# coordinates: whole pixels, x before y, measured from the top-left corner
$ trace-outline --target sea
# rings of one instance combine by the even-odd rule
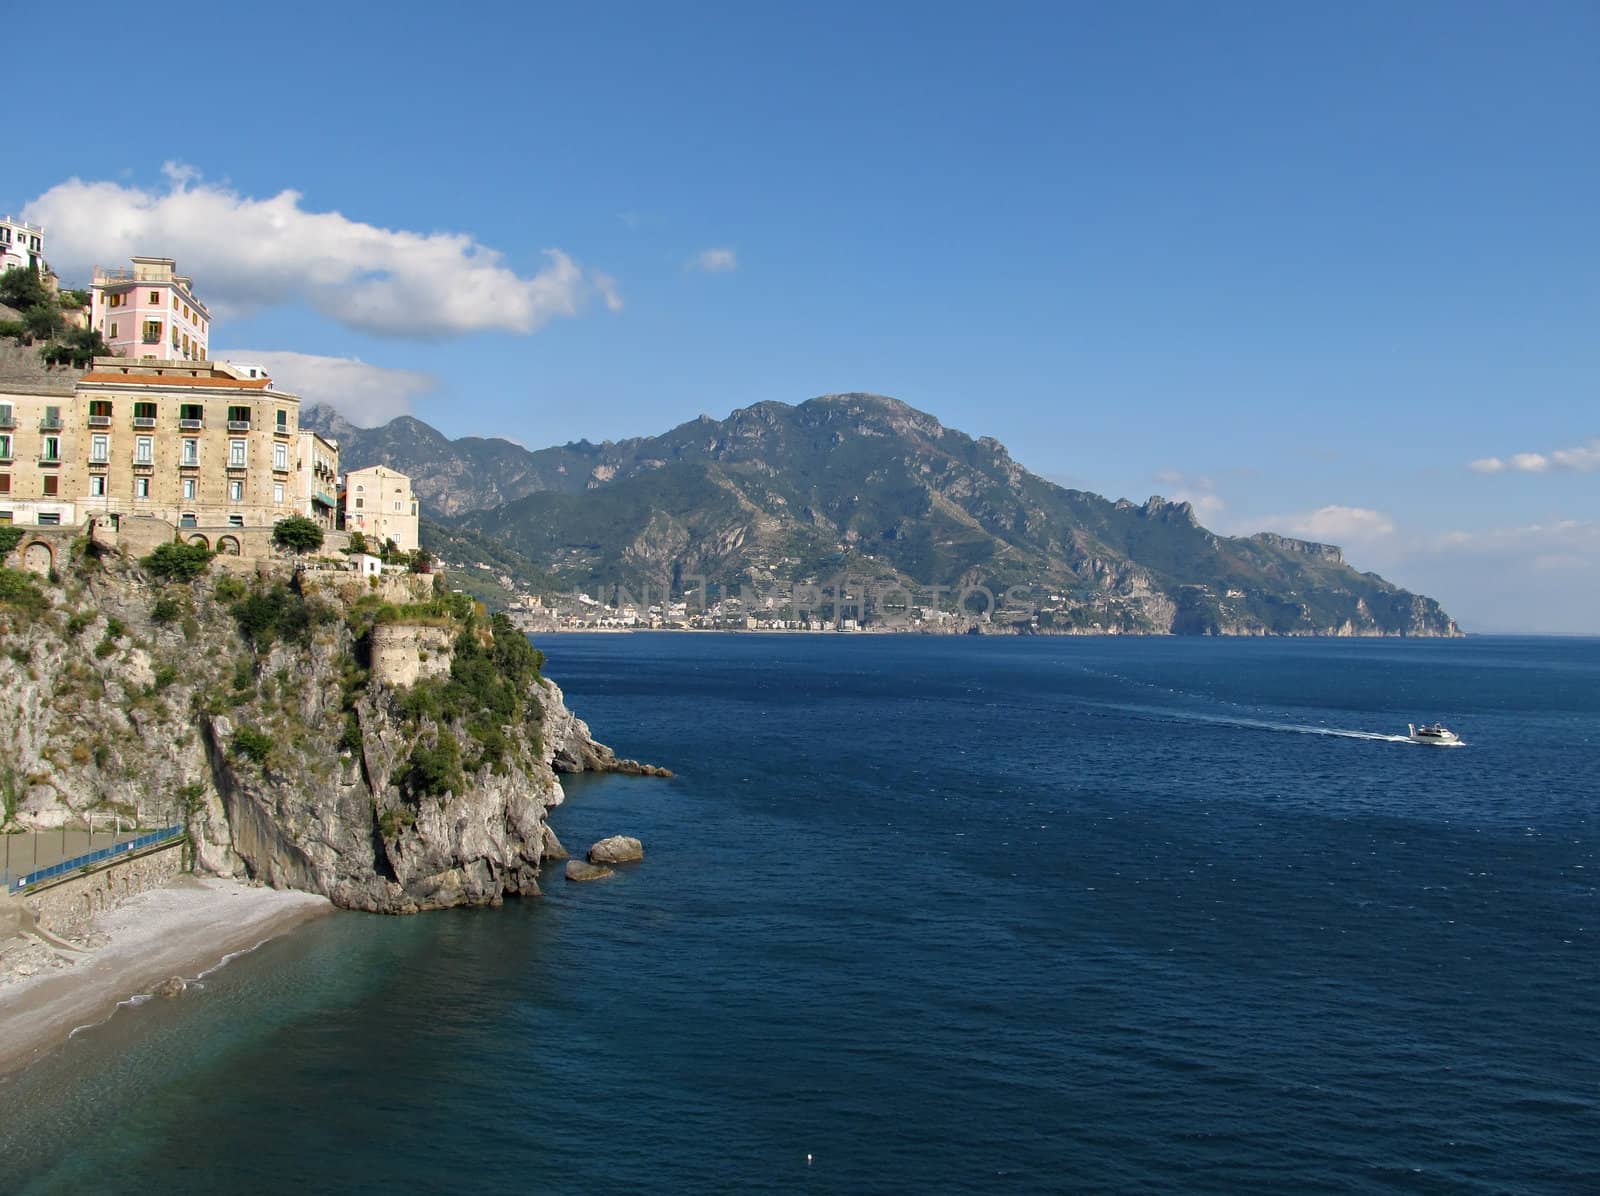
[[[569,702],[618,753],[672,767],[676,778],[572,777],[551,822],[570,849],[618,832],[642,839],[646,859],[599,883],[570,884],[552,867],[541,899],[399,919],[337,913],[232,960],[178,998],[131,1005],[0,1087],[0,1189],[12,1192],[557,1192],[830,1193],[1011,1192],[1580,1193],[1600,1191],[1600,639],[1254,640],[635,634],[541,640]],[[1404,742],[1407,722],[1442,720],[1467,741],[1449,750]]]

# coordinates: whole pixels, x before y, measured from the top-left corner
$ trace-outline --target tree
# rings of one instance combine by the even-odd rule
[[[163,580],[189,582],[205,571],[213,555],[204,545],[169,543],[158,546],[152,553],[141,559],[141,564],[154,576]]]
[[[76,368],[87,368],[95,356],[107,356],[111,354],[110,346],[106,344],[100,332],[95,329],[73,328],[58,340],[42,348],[40,352],[47,364],[54,365],[68,364]]]
[[[44,282],[35,270],[24,267],[14,267],[0,274],[0,301],[20,311],[42,305],[48,305],[51,301],[51,296]]]
[[[297,515],[285,518],[275,525],[273,536],[274,543],[295,553],[315,551],[321,547],[324,541],[324,533],[319,524],[307,517]]]
[[[347,552],[351,554],[364,554],[369,551],[364,533],[358,531],[349,532]]]

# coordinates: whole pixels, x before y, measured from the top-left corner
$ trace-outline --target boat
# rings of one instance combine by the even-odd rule
[[[1457,734],[1440,724],[1426,724],[1419,727],[1408,724],[1409,739],[1414,743],[1438,746],[1458,746],[1464,743]]]

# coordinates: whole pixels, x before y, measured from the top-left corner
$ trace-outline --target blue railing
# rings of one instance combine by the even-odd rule
[[[10,884],[11,891],[20,892],[51,878],[79,870],[97,862],[144,849],[178,837],[183,833],[183,826],[170,826],[113,846],[75,857],[25,875]]]

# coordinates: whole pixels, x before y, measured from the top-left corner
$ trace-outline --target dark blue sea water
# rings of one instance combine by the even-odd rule
[[[543,644],[571,702],[619,751],[678,769],[677,780],[577,779],[552,821],[572,848],[619,831],[646,841],[645,863],[594,886],[549,879],[543,900],[407,919],[336,915],[234,962],[182,999],[128,1009],[0,1089],[0,1187],[26,1192],[414,1191],[963,1192],[1591,1192],[1600,1190],[1600,641],[1363,642],[674,636],[554,637]],[[1470,746],[1442,751],[1382,739],[1434,717],[1461,731]]]

